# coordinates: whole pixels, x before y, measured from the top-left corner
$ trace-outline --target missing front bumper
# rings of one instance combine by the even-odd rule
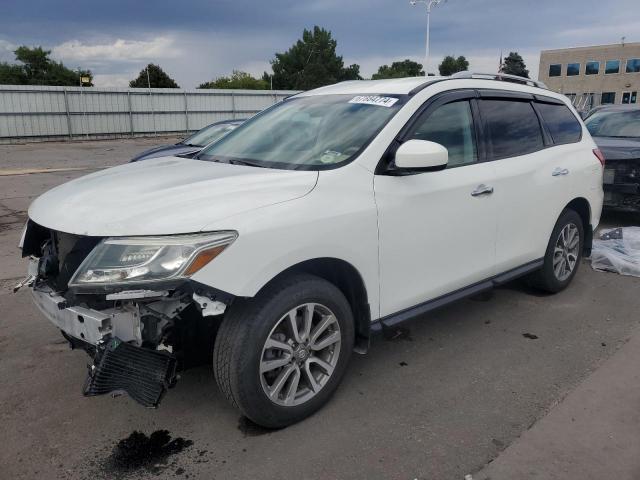
[[[165,351],[150,350],[128,344],[117,338],[112,338],[97,347],[94,364],[90,366],[84,389],[84,396],[95,396],[104,394],[125,392],[133,399],[142,405],[149,408],[156,408],[166,391],[176,383],[176,358],[172,355]]]

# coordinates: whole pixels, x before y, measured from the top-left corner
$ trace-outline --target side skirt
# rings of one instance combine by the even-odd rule
[[[387,328],[392,327],[406,321],[450,304],[457,301],[477,294],[503,284],[537,270],[543,267],[543,259],[541,258],[516,268],[463,288],[401,311],[384,317],[371,323],[370,329],[371,333],[378,333]]]

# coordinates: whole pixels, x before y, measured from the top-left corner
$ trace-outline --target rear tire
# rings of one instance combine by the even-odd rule
[[[565,209],[561,214],[554,228],[548,243],[544,259],[543,267],[528,277],[528,283],[535,288],[551,293],[556,293],[567,287],[574,277],[579,267],[582,256],[584,243],[584,228],[582,220],[578,213],[570,209]]]
[[[330,398],[338,386],[345,372],[354,344],[354,321],[349,303],[337,287],[321,278],[306,274],[295,274],[287,277],[268,286],[254,298],[236,301],[227,312],[218,332],[214,348],[214,372],[217,384],[228,400],[253,422],[268,428],[281,428],[299,421],[319,410]]]

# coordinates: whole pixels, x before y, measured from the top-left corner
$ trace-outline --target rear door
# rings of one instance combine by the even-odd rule
[[[500,273],[519,267],[543,257],[550,234],[567,197],[571,195],[572,189],[570,177],[571,170],[564,164],[566,159],[559,150],[553,148],[553,140],[543,124],[540,113],[534,105],[534,96],[529,94],[512,92],[480,91],[479,108],[484,127],[488,158],[496,167],[495,192],[498,214],[496,242],[496,271]]]

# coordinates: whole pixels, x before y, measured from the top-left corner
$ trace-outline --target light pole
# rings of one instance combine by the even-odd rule
[[[441,3],[448,0],[412,0],[409,2],[413,7],[420,3],[424,4],[426,6],[427,14],[426,40],[425,67],[425,75],[428,76],[429,52],[430,21],[430,16],[432,7],[436,6]]]

